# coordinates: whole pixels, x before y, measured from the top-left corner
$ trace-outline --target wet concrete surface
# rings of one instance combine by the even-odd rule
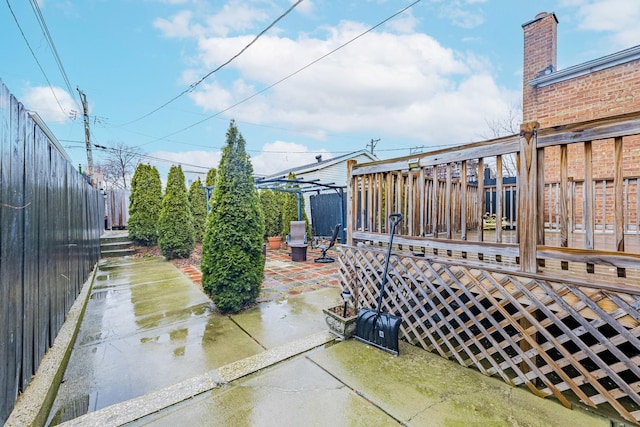
[[[525,390],[512,387],[499,380],[487,377],[417,348],[401,343],[401,357],[396,357],[354,340],[349,340],[311,351],[304,355],[278,364],[272,367],[135,421],[130,426],[216,425],[235,426],[379,426],[394,425],[423,426],[577,426],[585,427],[610,426],[609,421],[584,411],[567,409],[550,400],[538,398]]]
[[[265,348],[270,348],[284,344],[327,329],[321,312],[321,308],[335,305],[340,299],[338,290],[334,288],[329,288],[288,297],[262,304],[253,309],[231,316],[238,325]]]
[[[262,351],[262,347],[240,329],[230,318],[215,313],[210,299],[170,263],[160,259],[149,260],[114,258],[100,264],[78,336],[52,411],[53,424],[84,411],[93,411],[141,395]]]
[[[158,413],[129,424],[131,426],[172,426],[179,425],[202,426],[210,425],[225,426],[384,426],[398,425],[398,422],[357,394],[304,356],[278,365],[263,372],[240,380]]]
[[[570,410],[549,399],[542,399],[523,389],[515,388],[402,342],[398,358],[355,340],[335,342],[325,326],[321,310],[340,301],[338,288],[326,288],[264,303],[237,315],[223,316],[215,312],[208,297],[172,264],[160,259],[137,259],[115,258],[101,262],[73,352],[50,417],[51,425],[71,419],[63,425],[178,425],[273,426],[325,425],[506,426],[610,426],[609,420],[582,410]]]

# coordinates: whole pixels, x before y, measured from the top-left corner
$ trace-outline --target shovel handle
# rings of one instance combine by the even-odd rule
[[[398,213],[393,213],[389,215],[389,219],[391,222],[392,228],[396,228],[395,227],[398,223],[402,221],[403,217],[402,214]]]
[[[386,256],[384,272],[382,278],[376,311],[379,315],[381,308],[384,290],[387,281],[387,277],[389,265],[389,261],[391,253],[393,242],[393,238],[397,224],[401,221],[403,217],[400,213],[393,213],[389,215],[389,219],[391,223],[390,235],[387,254]]]

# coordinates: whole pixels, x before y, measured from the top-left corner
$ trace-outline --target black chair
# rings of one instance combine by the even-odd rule
[[[314,262],[319,263],[330,263],[335,261],[335,259],[327,256],[327,252],[330,248],[334,246],[339,232],[342,224],[337,224],[334,229],[331,239],[328,243],[318,244],[316,239],[315,244],[316,245],[312,245],[313,248],[321,250],[321,257],[314,259]]]

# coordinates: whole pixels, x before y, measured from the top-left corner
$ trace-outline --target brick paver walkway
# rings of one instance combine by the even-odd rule
[[[337,262],[325,264],[316,263],[312,260],[320,256],[320,251],[309,248],[307,254],[307,261],[297,262],[291,261],[290,252],[284,244],[282,249],[268,249],[265,267],[265,276],[258,302],[277,300],[289,295],[293,295],[329,287],[338,287],[340,282]],[[182,272],[196,284],[202,288],[202,274],[197,266],[189,265],[181,268]],[[328,255],[336,258],[338,254],[334,251],[330,251]]]

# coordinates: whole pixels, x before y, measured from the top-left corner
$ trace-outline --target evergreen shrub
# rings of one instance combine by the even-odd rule
[[[226,135],[226,141],[216,178],[216,182],[212,197],[213,210],[209,213],[202,249],[201,267],[203,288],[212,298],[218,309],[224,313],[235,313],[255,302],[259,294],[264,277],[264,257],[263,252],[264,230],[264,218],[257,191],[254,186],[253,169],[246,151],[246,142],[232,120]]]
[[[170,169],[167,181],[167,186],[158,222],[158,244],[162,253],[167,259],[184,258],[188,258],[192,253],[195,243],[195,232],[193,222],[193,218],[189,204],[188,195],[184,175],[180,166],[173,165]]]

